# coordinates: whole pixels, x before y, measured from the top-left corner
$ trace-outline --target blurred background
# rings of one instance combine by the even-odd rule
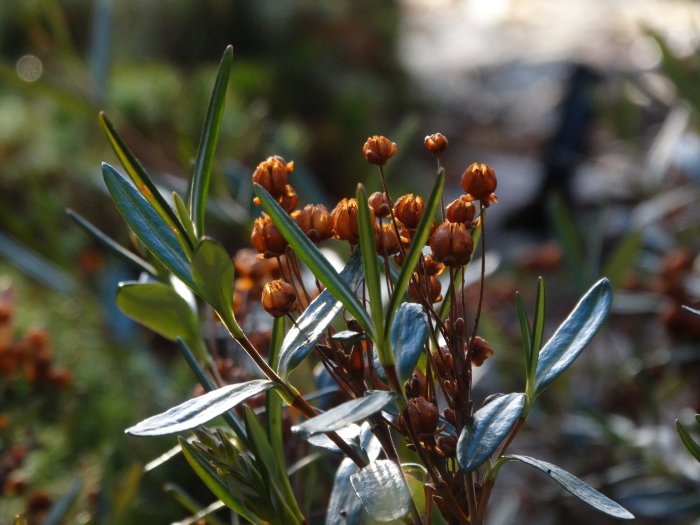
[[[428,193],[436,164],[421,144],[425,135],[439,130],[449,138],[447,199],[458,196],[461,172],[472,162],[488,162],[497,172],[499,203],[488,209],[489,272],[483,330],[496,352],[480,376],[475,397],[522,389],[519,332],[513,294],[516,289],[533,305],[537,275],[545,277],[549,334],[593,281],[608,275],[616,291],[612,316],[574,368],[546,394],[513,449],[557,464],[583,478],[639,516],[638,523],[700,524],[700,469],[675,434],[676,417],[698,434],[692,415],[700,411],[700,320],[681,308],[699,305],[700,185],[700,7],[693,1],[613,0],[398,0],[172,1],[132,0],[4,0],[0,4],[0,522],[8,523],[20,512],[31,523],[171,523],[212,499],[179,458],[145,474],[142,466],[174,445],[172,438],[141,440],[125,436],[122,429],[191,395],[195,382],[171,345],[126,320],[113,305],[116,283],[139,275],[99,246],[64,213],[70,207],[126,246],[132,241],[103,186],[99,163],[119,164],[95,118],[103,109],[126,142],[162,187],[184,194],[218,61],[227,43],[234,44],[235,54],[213,183],[207,228],[233,252],[247,245],[252,216],[250,173],[267,155],[280,154],[297,164],[292,178],[302,203],[319,202],[331,207],[360,181],[377,191],[379,182],[360,152],[368,135],[386,134],[400,146],[386,171],[393,192]],[[609,522],[516,465],[502,471],[489,521],[493,525]]]

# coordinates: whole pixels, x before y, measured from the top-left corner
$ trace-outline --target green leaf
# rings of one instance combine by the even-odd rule
[[[457,443],[457,458],[460,468],[467,472],[471,472],[487,461],[499,445],[506,437],[520,417],[525,405],[526,396],[521,393],[512,393],[497,398],[474,413],[472,421],[464,427]]]
[[[204,457],[196,448],[191,445],[183,438],[179,437],[178,440],[184,456],[191,467],[211,492],[229,508],[250,522],[256,524],[262,524],[262,521],[249,511],[235,496],[228,488],[225,482],[219,477],[215,467],[212,466],[208,458]]]
[[[122,216],[139,239],[154,256],[169,270],[181,280],[193,288],[194,286],[190,272],[190,265],[187,255],[173,230],[154,209],[141,193],[110,165],[103,163],[102,167],[104,179],[110,194]]]
[[[277,372],[284,380],[292,370],[297,367],[314,348],[318,339],[342,308],[342,304],[326,289],[316,297],[301,315],[287,333],[282,344]],[[347,265],[340,273],[340,278],[352,289],[356,289],[359,285],[363,276],[363,270],[361,254],[357,249],[352,255]]]
[[[516,290],[515,297],[523,347],[525,355],[525,363],[526,379],[529,380],[531,376],[531,371],[530,367],[532,350],[531,347],[531,332],[529,322],[525,305],[520,294]]]
[[[628,233],[622,241],[617,246],[610,257],[603,272],[609,280],[613,289],[619,287],[627,273],[633,266],[636,259],[642,247],[642,232],[638,230]]]
[[[212,94],[209,103],[192,176],[190,183],[189,200],[189,209],[195,225],[195,232],[201,237],[204,233],[204,223],[206,203],[212,168],[224,110],[226,93],[233,55],[233,47],[229,45],[226,49],[222,58]]]
[[[296,254],[309,268],[312,272],[327,288],[331,294],[339,300],[348,311],[360,324],[367,333],[373,335],[371,319],[353,291],[342,279],[325,257],[267,191],[258,184],[254,184],[255,193],[259,198],[264,209]]]
[[[381,410],[389,403],[395,399],[395,393],[387,391],[375,391],[367,393],[363,398],[354,399],[343,403],[326,412],[309,419],[302,423],[293,427],[292,430],[306,435],[309,435],[321,432],[328,432],[335,431],[364,419]]]
[[[410,379],[424,347],[424,343],[428,332],[428,317],[422,305],[415,303],[403,303],[399,308],[393,321],[391,332],[392,349],[396,356],[398,376],[402,383]]]
[[[188,244],[189,240],[173,211],[151,180],[146,171],[119,136],[113,126],[104,113],[100,112],[98,119],[113,149],[131,180],[137,189],[174,233],[179,242],[184,245]],[[189,244],[187,248],[191,249],[193,245]]]
[[[382,522],[386,522],[399,519],[409,513],[411,502],[411,494],[400,467],[390,460],[377,460],[350,476],[351,483],[364,508],[373,519]]]
[[[366,191],[363,185],[358,184],[356,194],[358,206],[358,217],[359,247],[361,252],[372,320],[375,334],[379,337],[384,336],[383,327],[384,317],[381,290],[379,265],[376,251],[374,225],[370,213]],[[393,356],[387,351],[381,361],[388,364],[393,364]],[[378,351],[382,352],[384,348],[383,339],[375,342]]]
[[[608,498],[568,472],[553,464],[527,456],[516,455],[504,456],[508,460],[516,460],[529,465],[545,473],[569,492],[589,505],[597,510],[615,518],[628,520],[634,519],[634,515],[615,502]]]
[[[607,279],[600,279],[583,297],[541,350],[536,370],[535,395],[539,395],[551,382],[569,367],[597,332],[608,314],[612,303],[612,289]]]
[[[351,459],[345,458],[341,463],[335,475],[332,490],[326,511],[326,516],[325,525],[359,525],[365,522],[366,514],[361,501],[355,491],[350,481],[351,476],[358,472],[359,468]]]
[[[530,346],[531,350],[529,368],[530,372],[537,369],[537,365],[542,344],[544,330],[545,314],[544,310],[545,304],[545,297],[544,280],[539,276],[537,284],[537,289],[535,305],[535,313],[533,321],[533,328],[531,336],[531,342]]]
[[[103,246],[126,262],[133,265],[140,270],[157,277],[157,271],[152,265],[140,257],[120,245],[92,224],[78,213],[71,209],[66,209],[66,213],[82,228]]]
[[[176,214],[179,221],[192,247],[196,246],[197,242],[197,237],[194,229],[194,225],[188,211],[186,204],[177,192],[172,192],[172,196]]]
[[[169,340],[174,341],[180,336],[193,348],[202,347],[197,317],[187,301],[170,286],[157,282],[123,282],[119,284],[116,296],[116,303],[124,314]]]
[[[393,317],[402,301],[403,296],[429,237],[434,218],[439,205],[440,205],[445,178],[445,173],[442,167],[438,172],[436,181],[429,198],[424,208],[424,212],[413,236],[412,244],[405,256],[394,291],[391,297],[387,311],[387,317],[385,327],[387,331],[392,324]]]
[[[67,513],[77,498],[83,485],[83,479],[78,477],[74,481],[70,488],[51,508],[49,513],[42,522],[45,525],[58,525],[62,523]]]
[[[138,436],[156,436],[177,433],[197,427],[221,415],[251,397],[261,393],[273,387],[274,383],[265,379],[256,379],[241,383],[225,386],[213,391],[189,400],[160,414],[151,417],[127,429],[126,433]]]
[[[223,317],[233,317],[232,307],[234,278],[234,266],[231,258],[226,251],[217,241],[205,237],[200,241],[195,250],[192,262],[192,275],[197,291],[204,301],[214,308]]]
[[[700,462],[700,444],[694,441],[686,429],[682,425],[677,419],[676,424],[677,430],[680,436],[683,443],[689,452],[694,456],[696,460]]]

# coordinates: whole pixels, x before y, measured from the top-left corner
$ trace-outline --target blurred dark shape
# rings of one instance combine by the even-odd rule
[[[536,233],[547,233],[549,229],[548,202],[552,195],[557,194],[562,198],[566,207],[570,208],[575,201],[571,191],[572,181],[578,162],[585,156],[588,143],[587,138],[595,113],[593,92],[596,85],[602,78],[600,74],[589,66],[582,64],[573,64],[566,85],[564,97],[559,107],[559,122],[553,134],[547,142],[542,158],[544,173],[540,186],[533,200],[512,214],[506,221],[506,228],[524,230]]]

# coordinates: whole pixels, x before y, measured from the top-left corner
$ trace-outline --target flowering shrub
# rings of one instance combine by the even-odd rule
[[[493,395],[484,400],[472,397],[472,371],[495,353],[488,341],[478,334],[485,287],[486,208],[496,201],[497,176],[487,164],[471,164],[460,179],[465,194],[447,205],[443,203],[445,137],[438,133],[428,136],[424,146],[438,161],[432,192],[427,198],[410,194],[393,199],[382,170],[398,149],[387,137],[371,136],[361,150],[367,161],[377,166],[382,191],[370,194],[359,184],[355,195],[341,200],[330,213],[322,204],[308,204],[298,210],[299,199],[292,185],[294,164],[276,155],[260,163],[252,175],[256,203],[264,210],[252,227],[251,243],[259,255],[242,252],[232,259],[221,244],[205,235],[205,207],[232,54],[230,47],[224,54],[207,115],[186,201],[174,193],[172,206],[164,200],[104,115],[99,117],[128,177],[104,163],[104,181],[119,211],[149,255],[147,261],[115,244],[75,213],[74,217],[91,233],[149,274],[151,279],[121,284],[116,299],[123,312],[177,343],[206,392],[126,430],[137,437],[195,432],[194,438],[178,437],[179,447],[193,469],[220,502],[207,510],[225,505],[250,523],[307,523],[308,495],[292,489],[284,433],[291,422],[295,436],[342,456],[324,512],[326,523],[389,522],[483,524],[500,468],[513,461],[530,465],[597,510],[620,519],[632,519],[629,512],[558,466],[508,451],[538,397],[577,357],[602,325],[611,305],[611,287],[605,278],[594,285],[544,344],[544,284],[540,279],[532,320],[518,295],[516,299],[524,356],[523,392]],[[232,382],[204,343],[197,314],[180,291],[183,284],[216,314],[220,322],[257,367],[258,376]],[[323,411],[290,378],[290,372],[315,354],[343,401]],[[246,331],[243,321],[257,298],[275,320],[268,338]],[[477,304],[465,304],[464,271],[480,245],[481,277]],[[331,237],[351,245],[351,257],[338,273],[317,246]],[[221,415],[228,427],[203,427]],[[265,400],[262,418],[253,408]]]

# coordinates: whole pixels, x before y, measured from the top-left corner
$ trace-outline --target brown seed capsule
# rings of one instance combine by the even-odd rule
[[[355,198],[343,198],[336,206],[331,213],[332,224],[335,237],[339,239],[348,241],[352,244],[356,244],[359,240],[358,217],[358,205]],[[370,217],[372,224],[374,221],[374,214],[370,207]]]
[[[423,259],[425,268],[425,272],[429,275],[438,276],[444,271],[445,265],[437,260],[431,255],[426,255]]]
[[[457,436],[447,435],[440,435],[437,440],[437,446],[444,456],[449,457],[454,457],[456,453],[457,440]]]
[[[253,182],[259,184],[269,192],[273,196],[278,197],[285,194],[288,183],[288,177],[295,167],[293,162],[288,163],[280,156],[271,156],[258,165],[252,176]]]
[[[366,160],[371,163],[379,166],[383,165],[394,155],[397,150],[397,145],[387,138],[379,135],[374,135],[367,139],[363,147],[363,154]]]
[[[497,179],[494,170],[484,163],[473,163],[464,172],[461,179],[461,184],[464,190],[472,200],[478,200],[487,208],[490,202],[497,202],[497,198],[493,193],[497,186]]]
[[[295,213],[294,218],[300,228],[309,238],[312,242],[316,243],[330,238],[333,234],[331,215],[325,206],[320,204],[316,205],[308,204],[300,211]]]
[[[424,208],[424,203],[422,197],[411,194],[407,194],[400,197],[394,204],[394,215],[402,224],[411,229],[416,228],[423,214]]]
[[[413,428],[418,435],[433,434],[438,424],[439,415],[437,407],[432,403],[421,397],[417,397],[409,400],[407,406],[407,411],[408,417]]]
[[[372,210],[377,218],[384,218],[389,216],[391,210],[385,193],[381,192],[375,192],[369,197],[368,202],[369,206]]]
[[[280,279],[266,283],[263,289],[261,301],[262,305],[267,312],[274,317],[280,317],[286,315],[292,311],[296,304],[297,300],[297,295],[294,286]]]
[[[277,201],[280,205],[287,213],[291,213],[297,206],[299,201],[298,196],[296,192],[292,186],[288,184],[285,189],[284,193],[277,197]]]
[[[446,208],[446,217],[448,221],[455,223],[464,223],[469,227],[474,219],[476,212],[476,208],[466,196],[461,196],[461,197],[451,202]]]
[[[375,241],[376,249],[378,254],[384,256],[392,255],[400,251],[399,240],[393,225],[389,223],[383,223],[380,225],[375,225],[374,229],[375,235]]]
[[[440,156],[447,148],[449,144],[448,140],[445,136],[438,132],[430,135],[426,136],[424,140],[424,144],[427,150],[431,153],[436,156]]]
[[[473,240],[466,227],[463,223],[453,223],[446,221],[439,225],[431,237],[429,244],[432,250],[434,258],[450,267],[456,267],[465,265],[470,260],[473,247]]]
[[[424,276],[418,276],[418,274],[414,274],[415,279],[409,284],[409,294],[414,301],[421,302],[421,299],[425,299],[433,303],[438,302],[442,300],[441,289],[441,282],[434,276],[428,276],[427,281]]]
[[[253,230],[251,236],[251,242],[256,249],[266,258],[279,256],[283,255],[287,246],[287,242],[274,224],[268,215],[264,214],[254,221]]]
[[[494,352],[490,345],[486,340],[479,336],[475,336],[472,342],[470,354],[471,361],[473,365],[478,367],[482,365],[486,359],[494,355]]]

